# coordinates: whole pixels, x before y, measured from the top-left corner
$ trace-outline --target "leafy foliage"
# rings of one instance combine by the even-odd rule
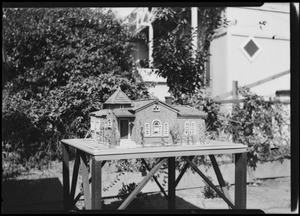
[[[192,97],[187,99],[187,104],[195,108],[205,112],[207,115],[207,117],[205,121],[206,123],[206,130],[209,132],[215,132],[217,136],[222,127],[222,122],[223,120],[219,117],[221,116],[220,107],[220,103],[219,103],[210,97],[206,95],[202,92],[204,91],[200,91],[190,96]],[[209,137],[212,138],[214,137]]]
[[[102,104],[119,86],[132,100],[148,96],[145,83],[141,81],[131,56],[133,49],[129,42],[131,37],[125,26],[118,22],[110,12],[106,13],[97,10],[73,8],[65,9],[37,9],[25,8],[23,9],[3,9],[3,37],[6,46],[8,60],[14,78],[8,82],[3,92],[2,119],[2,131],[3,167],[5,176],[10,177],[18,174],[19,169],[18,164],[26,164],[27,169],[36,166],[41,166],[48,161],[55,159],[62,153],[58,142],[64,138],[84,137],[89,127],[89,112],[102,108]],[[191,35],[185,32],[190,32],[188,8],[174,10],[170,8],[159,8],[156,14],[157,18],[153,26],[160,26],[160,31],[154,46],[154,56],[158,72],[161,76],[165,77],[173,95],[179,103],[187,103],[207,113],[207,130],[212,133],[210,139],[218,139],[220,130],[230,134],[234,134],[234,141],[247,144],[249,148],[248,157],[248,165],[255,168],[258,161],[277,157],[269,147],[276,144],[279,148],[280,158],[288,157],[290,152],[289,145],[279,145],[283,142],[290,143],[286,119],[282,115],[282,107],[274,101],[267,101],[247,90],[242,90],[241,94],[245,98],[243,106],[236,105],[227,120],[222,117],[219,104],[202,93],[204,82],[205,61],[208,54],[207,49],[215,29],[222,25],[220,13],[222,9],[203,8],[199,10],[203,29],[198,52],[195,59],[192,54]],[[118,177],[128,171],[146,171],[140,160],[122,160],[116,164],[119,173]],[[203,164],[208,165],[204,156],[198,156],[192,160],[198,165]],[[178,169],[183,169],[184,162],[180,157],[175,164]],[[150,167],[157,163],[157,159],[149,159]],[[159,171],[158,175],[166,173],[166,165]]]
[[[217,192],[208,185],[206,181],[205,183],[204,179],[203,181],[205,184],[204,188],[203,193],[206,199],[207,198],[211,198],[211,199],[215,198],[219,198],[220,196]],[[229,182],[225,181],[225,184],[228,191],[230,189],[230,185]],[[212,180],[212,179],[209,175],[208,178],[211,182]],[[217,186],[218,189],[222,191],[221,187],[219,186]]]
[[[233,141],[236,142],[246,144],[248,147],[248,165],[255,169],[258,161],[267,160],[282,159],[289,156],[289,128],[284,127],[289,125],[289,116],[284,116],[282,104],[271,98],[269,100],[265,100],[264,98],[253,93],[247,88],[241,88],[239,91],[244,99],[243,104],[236,104],[233,108],[232,114],[228,118],[230,119],[224,127],[227,133],[233,134]],[[275,147],[279,148],[278,154],[270,149]],[[284,132],[285,136],[282,136]]]
[[[127,185],[126,186],[123,182],[122,184],[122,188],[119,190],[118,195],[120,199],[125,200],[134,190],[137,186],[138,185],[134,182],[131,183]],[[142,192],[139,192],[137,195],[137,197],[141,197],[143,195]]]
[[[153,49],[154,67],[159,70],[156,70],[156,73],[167,79],[167,83],[170,89],[171,94],[174,96],[177,102],[182,103],[182,96],[194,94],[204,87],[205,73],[205,65],[207,61],[209,44],[217,28],[226,24],[226,20],[223,20],[221,14],[223,8],[198,8],[200,20],[199,27],[200,25],[201,30],[192,28],[190,24],[190,8],[155,8],[154,13],[156,18],[153,23],[155,35]],[[192,42],[194,37],[198,37],[198,48],[196,54]]]
[[[63,138],[84,137],[89,127],[89,112],[102,108],[102,104],[119,86],[132,100],[148,96],[147,86],[141,79],[137,71],[132,55],[134,49],[130,43],[131,35],[127,27],[118,21],[110,11],[105,12],[100,9],[78,8],[4,8],[3,13],[3,38],[5,43],[10,70],[14,78],[8,82],[3,92],[2,119],[3,124],[2,131],[2,148],[8,152],[14,151],[21,155],[17,163],[28,164],[29,159],[39,165],[42,159],[56,159],[60,154],[59,141]]]
[[[96,10],[75,8],[49,9],[30,9],[4,9],[4,39],[6,42],[8,61],[13,65],[12,72],[17,74],[18,77],[13,84],[18,91],[22,88],[26,91],[24,96],[30,98],[39,93],[46,93],[55,87],[66,85],[71,77],[75,78],[79,75],[85,78],[91,76],[97,76],[100,74],[121,75],[129,79],[132,78],[131,68],[133,63],[131,58],[132,48],[128,41],[130,36],[121,23],[114,19],[113,14],[109,13],[102,13]]]

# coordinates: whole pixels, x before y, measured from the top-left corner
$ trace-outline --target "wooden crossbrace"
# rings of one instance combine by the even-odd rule
[[[193,169],[206,181],[211,188],[215,190],[218,195],[220,195],[221,198],[233,209],[235,209],[235,207],[231,201],[214,185],[198,168],[198,167],[191,162],[188,158],[184,157],[184,161],[185,159]]]
[[[142,189],[153,176],[158,170],[166,160],[167,159],[161,159],[160,162],[157,163],[147,175],[137,186],[134,190],[126,199],[120,206],[118,209],[118,210],[122,210],[126,208],[136,196]]]
[[[224,180],[219,168],[218,164],[214,155],[209,155],[211,161],[215,172],[220,186],[225,196],[233,203],[231,198],[230,197],[229,192],[227,188]],[[229,207],[230,209],[230,206]]]
[[[184,174],[189,166],[188,162],[187,164],[186,162],[181,172],[177,178],[175,182],[175,188],[176,188]],[[193,156],[190,156],[189,159],[192,160]]]
[[[165,191],[163,187],[161,185],[157,179],[155,175],[153,175],[153,178],[163,194],[164,194],[165,197],[168,198],[168,196]],[[142,163],[144,164],[148,171],[151,171],[150,167],[148,165],[144,159],[142,157]]]

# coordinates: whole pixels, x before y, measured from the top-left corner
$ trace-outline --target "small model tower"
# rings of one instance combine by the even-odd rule
[[[122,91],[120,87],[104,102],[104,109],[97,111],[91,113],[90,118],[90,127],[92,138],[96,140],[99,144],[110,145],[114,146],[119,145],[120,141],[120,137],[118,131],[118,126],[117,121],[116,114],[117,110],[122,109],[130,108],[132,106],[132,102],[128,96]]]
[[[128,96],[122,91],[120,87],[105,101],[104,106],[105,109],[112,109],[110,110],[121,108],[128,108],[132,107],[132,102]]]

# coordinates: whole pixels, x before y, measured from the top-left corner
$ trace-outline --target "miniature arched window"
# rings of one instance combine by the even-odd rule
[[[190,122],[185,122],[184,127],[184,133],[185,135],[189,135],[190,133]]]
[[[169,134],[169,125],[166,121],[166,123],[164,123],[163,135],[166,136],[170,135]]]
[[[149,123],[145,123],[145,136],[150,136],[150,124]]]
[[[156,136],[158,135],[162,135],[162,125],[160,121],[158,120],[154,120],[152,123],[152,135]]]
[[[154,112],[159,112],[160,110],[159,106],[158,105],[154,105],[152,109]]]

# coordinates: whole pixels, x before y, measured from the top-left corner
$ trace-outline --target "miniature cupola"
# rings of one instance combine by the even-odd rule
[[[104,106],[104,108],[109,109],[127,108],[130,108],[132,106],[132,102],[128,96],[122,91],[120,87],[105,101]]]

